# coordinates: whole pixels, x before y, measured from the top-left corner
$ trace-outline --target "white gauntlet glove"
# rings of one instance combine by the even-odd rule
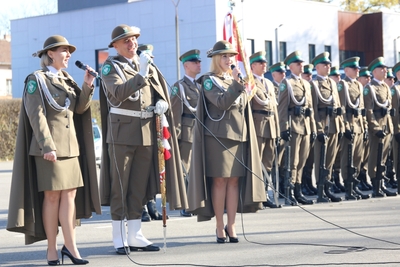
[[[155,106],[154,112],[159,115],[161,115],[165,113],[168,109],[168,104],[167,102],[163,100],[159,100],[159,102],[158,100]]]
[[[149,64],[153,63],[152,62],[151,56],[144,52],[142,52],[139,57],[140,57],[139,59],[140,69],[139,73],[142,77],[146,77],[148,75],[149,69]]]

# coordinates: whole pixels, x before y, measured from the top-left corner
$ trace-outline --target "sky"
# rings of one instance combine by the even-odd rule
[[[57,0],[1,0],[0,17],[0,32],[1,36],[7,33],[10,33],[10,20],[15,19],[26,17],[36,16],[46,14],[57,13]]]

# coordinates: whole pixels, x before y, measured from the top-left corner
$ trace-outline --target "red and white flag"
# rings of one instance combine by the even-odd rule
[[[253,75],[252,75],[249,63],[244,47],[239,30],[237,26],[237,22],[235,16],[231,12],[227,12],[229,13],[225,16],[223,30],[223,39],[231,43],[233,47],[238,53],[236,56],[236,61],[238,66],[242,72],[245,77],[247,77],[248,82],[246,88],[249,94],[253,96],[252,92],[255,84]]]

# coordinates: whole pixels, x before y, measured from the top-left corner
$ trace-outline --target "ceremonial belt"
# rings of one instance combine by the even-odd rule
[[[342,115],[342,110],[341,108],[325,107],[323,108],[318,108],[318,111],[323,111],[327,113],[325,114],[332,116],[334,114],[338,116]]]
[[[253,110],[252,113],[256,113],[261,114],[268,116],[273,116],[275,113],[273,111],[257,110]]]
[[[193,118],[194,120],[195,116],[192,114],[183,113],[182,116],[183,117],[189,118]]]
[[[365,109],[358,108],[352,109],[354,108],[347,107],[346,109],[346,113],[348,113],[352,115],[357,116],[361,115],[364,116],[366,115],[365,110]]]
[[[392,117],[394,114],[394,109],[392,112],[392,109],[382,108],[378,109],[373,110],[373,113],[376,114],[380,114],[382,117],[388,115],[389,113]]]
[[[310,116],[311,116],[311,112],[312,110],[311,108],[307,108],[299,106],[295,106],[293,107],[288,109],[289,112],[293,111],[293,113],[295,116],[299,116],[303,115],[307,117]]]
[[[154,113],[152,112],[147,111],[143,110],[142,111],[138,111],[123,109],[119,108],[111,107],[109,112],[113,114],[124,115],[124,116],[137,117],[144,119],[150,118],[154,116]]]

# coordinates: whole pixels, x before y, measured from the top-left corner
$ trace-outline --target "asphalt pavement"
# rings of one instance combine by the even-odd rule
[[[163,228],[161,221],[143,222],[142,227],[144,235],[156,245],[163,247],[166,239],[166,248],[156,252],[132,252],[129,257],[115,254],[111,238],[111,222],[108,207],[103,207],[101,215],[95,215],[90,219],[82,221],[82,226],[77,228],[77,243],[81,256],[90,261],[89,266],[297,266],[400,266],[400,197],[385,197],[387,198],[319,204],[298,207],[286,206],[280,209],[267,209],[251,214],[237,214],[236,230],[239,238],[239,243],[216,244],[215,221],[197,223],[196,217],[181,217],[178,211],[167,211],[170,217],[167,221],[167,227]],[[6,231],[10,186],[12,170],[12,162],[0,162],[0,266],[47,266],[46,257],[46,240],[30,245],[24,245],[24,235]],[[58,239],[59,250],[64,245],[61,230]],[[64,258],[64,265],[73,265],[69,258]],[[157,205],[160,210],[160,199],[157,195]]]

